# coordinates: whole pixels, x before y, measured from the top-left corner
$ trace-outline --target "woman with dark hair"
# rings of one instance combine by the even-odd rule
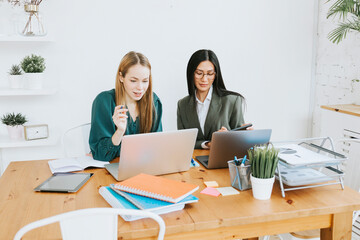
[[[197,50],[191,57],[187,66],[187,82],[189,95],[178,101],[177,114],[177,129],[198,128],[198,134],[195,148],[201,148],[208,149],[211,145],[211,137],[214,131],[225,131],[239,127],[244,125],[243,111],[244,97],[240,94],[226,89],[222,76],[218,59],[214,52],[210,50]]]
[[[162,105],[160,100],[156,94],[152,91],[152,83],[151,66],[149,61],[143,54],[131,51],[123,57],[116,73],[115,89],[100,93],[95,99],[92,106],[91,123],[91,127],[89,141],[90,148],[94,159],[105,161],[110,161],[119,156],[121,147],[121,142],[124,135],[162,131],[162,125],[161,121],[162,113]]]

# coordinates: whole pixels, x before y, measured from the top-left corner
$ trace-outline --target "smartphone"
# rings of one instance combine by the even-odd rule
[[[249,124],[247,124],[243,126],[230,130],[230,131],[234,131],[245,130],[249,127],[253,126],[252,125],[250,122]]]

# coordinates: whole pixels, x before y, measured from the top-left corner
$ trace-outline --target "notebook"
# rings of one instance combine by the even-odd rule
[[[91,156],[84,156],[82,157],[62,158],[54,160],[48,161],[49,166],[52,173],[62,173],[66,172],[79,171],[83,170],[88,167],[93,167],[104,168],[105,164],[109,164],[109,162],[103,161],[94,160]]]
[[[161,177],[142,173],[121,182],[112,185],[115,189],[140,195],[169,202],[176,203],[183,199],[187,196],[196,191],[199,187],[199,186],[192,184],[187,183],[173,180]]]
[[[139,134],[125,135],[122,139],[119,163],[113,163],[105,165],[105,167],[118,182],[134,176],[140,173],[145,173],[153,175],[159,175],[185,171],[189,170],[191,163],[191,159],[193,152],[197,135],[198,129],[194,128],[195,129],[187,129],[165,132],[158,132]]]
[[[152,212],[158,214],[163,214],[176,211],[183,209],[186,203],[191,203],[199,201],[195,196],[191,195],[187,197],[181,201],[177,203],[171,203],[158,200],[137,195],[134,195],[133,198],[136,199],[137,203],[141,205],[144,209],[144,210]],[[100,195],[114,208],[135,209],[137,210],[140,209],[131,202],[124,197],[120,195],[108,186],[102,187],[99,190]],[[120,216],[126,221],[132,221],[140,219],[145,217],[138,216],[124,215]]]
[[[165,207],[173,206],[175,204],[184,204],[196,202],[198,201],[198,198],[192,195],[190,195],[186,197],[182,200],[177,203],[172,203],[160,200],[147,197],[130,193],[122,191],[115,189],[114,190],[112,185],[111,183],[110,188],[115,192],[123,197],[133,204],[138,208],[142,210],[148,210],[146,209],[156,210]]]

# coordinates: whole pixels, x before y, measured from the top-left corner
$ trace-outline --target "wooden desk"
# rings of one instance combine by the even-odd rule
[[[222,239],[245,238],[256,239],[257,236],[288,232],[322,228],[322,239],[330,240],[351,239],[351,229],[352,211],[360,208],[360,194],[348,188],[342,191],[338,185],[293,191],[286,194],[286,198],[282,198],[278,184],[275,184],[271,199],[263,201],[254,199],[251,190],[242,192],[238,195],[215,197],[199,194],[204,187],[203,181],[216,180],[221,187],[230,185],[228,169],[206,170],[202,167],[191,168],[188,172],[166,175],[165,177],[194,183],[200,185],[200,190],[194,194],[199,198],[199,203],[187,204],[184,210],[166,214],[162,216],[166,224],[166,239]],[[93,172],[94,176],[90,180],[78,193],[65,194],[57,193],[44,193],[34,192],[33,189],[51,175],[48,165],[46,161],[27,161],[23,162],[12,162],[0,179],[0,239],[12,239],[17,231],[24,225],[36,220],[57,214],[83,208],[104,207],[110,207],[107,203],[98,193],[99,187],[115,182],[105,169],[90,169],[85,172]],[[157,224],[148,219],[131,222],[126,222],[119,218],[119,235],[124,239],[154,239],[157,231]],[[26,235],[27,239],[59,239],[61,235],[57,223],[34,231]],[[195,150],[195,155],[203,153]]]

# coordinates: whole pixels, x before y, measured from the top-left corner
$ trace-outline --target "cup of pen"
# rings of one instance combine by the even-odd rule
[[[251,189],[251,183],[250,179],[251,167],[250,162],[246,161],[246,157],[245,155],[244,159],[237,159],[236,157],[232,160],[228,161],[229,170],[231,183],[231,186],[237,189],[242,191],[243,190]]]

